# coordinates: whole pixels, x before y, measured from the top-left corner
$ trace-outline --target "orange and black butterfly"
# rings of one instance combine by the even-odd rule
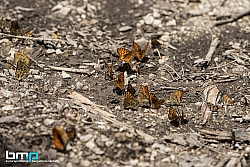
[[[117,51],[119,55],[120,59],[130,64],[131,68],[132,66],[132,60],[134,56],[134,50],[131,51],[127,49],[123,48],[118,48]]]
[[[150,97],[149,93],[148,86],[142,86],[139,88],[138,95],[138,102],[141,103],[145,103],[149,102],[149,95]]]
[[[169,110],[168,117],[171,123],[172,122],[180,122],[178,123],[183,124],[184,122],[184,118],[183,111],[181,114],[178,112],[172,107],[170,107]]]
[[[124,73],[122,73],[124,72],[120,73],[117,79],[114,79],[115,84],[116,82],[117,87],[118,87],[122,90],[123,90],[125,85],[124,80]]]
[[[207,106],[209,109],[209,110],[214,112],[218,111],[219,108],[218,105],[212,104],[211,102],[207,102]]]
[[[125,109],[134,109],[139,103],[135,97],[134,98],[135,90],[132,86],[133,85],[129,84],[126,92],[125,93],[124,104],[123,104]]]
[[[171,103],[178,104],[180,104],[182,102],[183,90],[179,90],[171,94],[169,99]]]
[[[22,35],[21,32],[20,25],[19,27],[18,21],[11,21],[10,34],[15,35]]]
[[[148,42],[143,50],[141,48],[136,42],[133,42],[133,44],[135,51],[137,57],[139,61],[143,61],[142,60],[144,57],[146,53],[149,43],[150,42]]]
[[[66,146],[67,146],[68,142],[74,140],[75,136],[76,136],[76,132],[75,128],[71,129],[69,132],[65,132],[61,127],[57,126],[54,128],[53,128],[52,132],[54,140],[54,144],[56,148],[57,149],[61,151],[65,150]]]
[[[161,107],[161,103],[162,104],[166,101],[163,99],[158,100],[158,98],[152,93],[149,94],[149,98],[150,108],[153,109],[158,109]]]
[[[151,44],[153,49],[157,49],[161,47],[161,43],[156,39],[151,39]]]
[[[223,97],[223,101],[225,105],[233,105],[234,101],[226,94],[224,94]]]
[[[113,74],[113,64],[112,62],[111,66],[109,66],[107,60],[104,60],[105,65],[108,70],[107,75],[112,79],[114,79]]]

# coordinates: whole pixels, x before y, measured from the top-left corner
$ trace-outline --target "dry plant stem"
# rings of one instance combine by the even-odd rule
[[[174,78],[172,74],[171,75],[171,71],[170,73],[167,69],[165,69],[170,75],[172,78],[173,81],[174,79]]]
[[[37,40],[44,41],[42,40],[47,41],[63,41],[59,39],[42,38],[28,37],[22,36],[18,36],[2,33],[0,33],[0,35],[2,35],[8,37],[17,38],[22,39],[26,39],[35,40],[33,41]]]
[[[250,8],[248,9],[246,9],[241,12],[238,14],[232,15],[232,18],[225,20],[217,21],[219,22],[215,23],[215,26],[222,25],[228,23],[233,22],[241,18],[242,17],[247,15],[250,14]]]
[[[135,132],[139,135],[151,141],[155,140],[155,138],[154,137],[143,132],[139,130],[134,129],[133,127],[128,125],[121,122],[120,122],[114,118],[111,118],[109,115],[111,114],[107,112],[94,105],[90,106],[89,105],[85,105],[79,102],[76,101],[78,101],[77,98],[75,102],[76,104],[78,103],[82,108],[86,108],[92,113],[100,115],[100,117],[120,127],[122,127],[133,133]]]
[[[172,69],[173,72],[179,77],[180,77],[178,74],[170,65],[166,64],[165,65],[171,69]]]
[[[238,158],[237,159],[233,165],[231,166],[237,166],[238,162],[239,164],[240,162],[243,157],[245,153],[245,151],[242,151],[240,157]]]
[[[219,42],[219,38],[214,38],[211,43],[209,50],[205,58],[205,61],[209,62],[207,63],[209,64],[216,49],[220,41]]]
[[[89,70],[87,69],[77,69],[67,68],[52,66],[50,66],[48,67],[54,70],[63,71],[77,73],[89,73]]]
[[[235,60],[232,61],[223,65],[218,66],[214,67],[208,68],[209,70],[212,69],[216,69],[227,66],[228,65],[237,61]]]

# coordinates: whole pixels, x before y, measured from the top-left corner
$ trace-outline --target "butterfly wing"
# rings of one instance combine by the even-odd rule
[[[16,78],[19,80],[25,79],[26,77],[26,73],[28,73],[30,69],[30,67],[29,67],[22,61],[18,61],[17,63],[16,74]]]
[[[133,42],[134,50],[135,48],[135,53],[137,57],[141,62],[142,58],[141,53],[142,51],[140,46],[138,46],[140,45],[135,42]]]
[[[65,149],[67,144],[69,140],[67,133],[64,131],[58,126],[54,128],[53,128],[52,132],[54,140],[54,144],[56,148],[56,149],[61,150],[61,151]]]
[[[149,102],[149,93],[148,86],[141,86],[138,92],[138,99],[139,103],[145,103]]]
[[[136,91],[132,86],[131,84],[128,84],[127,91],[130,92],[134,97],[134,95]]]
[[[171,103],[180,104],[182,101],[183,91],[181,90],[179,90],[171,94],[169,99]]]
[[[130,63],[132,60],[134,56],[134,51],[133,50],[131,51],[127,49],[123,48],[118,48],[117,51],[120,57],[120,59],[126,62]]]
[[[22,35],[26,37],[31,37],[33,33],[33,30],[31,30],[27,31],[27,32]]]
[[[161,99],[157,101],[154,105],[153,109],[159,109],[161,107],[161,103],[162,104],[166,101],[163,99]]]
[[[148,48],[149,42],[148,42],[145,47],[141,52],[142,59],[140,61],[143,59],[146,53]]]
[[[124,104],[124,108],[127,109],[131,108],[131,109],[135,108],[138,104],[138,102],[136,98],[129,92],[127,91],[125,94]]]
[[[20,28],[20,27],[17,21],[11,21],[10,34],[15,35],[21,35]]]
[[[159,109],[162,103],[166,102],[165,101],[164,99],[158,100],[158,98],[152,93],[149,94],[150,108],[155,109]]]
[[[0,30],[3,31],[7,25],[5,20],[1,19],[0,20]]]
[[[170,121],[170,122],[178,120],[179,116],[179,115],[173,107],[170,107],[169,110],[168,117]]]
[[[184,124],[184,115],[182,110],[181,115],[179,115],[179,122],[180,124]]]
[[[159,41],[155,39],[151,39],[151,44],[153,49],[157,49],[161,47],[161,43],[159,42],[157,42]]]
[[[233,101],[228,95],[224,94],[223,96],[223,100],[225,105],[233,105],[234,102]]]
[[[27,55],[24,50],[19,51],[21,52],[15,52],[14,55],[14,60],[15,64],[19,61],[21,60],[23,62],[28,66],[32,65],[31,64],[31,60]]]
[[[105,65],[108,70],[107,76],[108,75],[111,79],[115,79],[113,77],[113,64],[110,65],[112,66],[109,66],[107,61],[105,59],[104,61]]]
[[[120,73],[120,75],[119,75],[117,80],[114,79],[114,81],[118,87],[122,90],[124,89],[124,73]]]
[[[6,67],[9,71],[11,69],[16,71],[16,67],[10,63],[6,62]]]
[[[75,136],[76,138],[76,130],[77,129],[73,128],[71,130],[67,132],[67,137],[68,135],[69,140],[72,140],[70,141],[74,140]]]
[[[208,102],[206,103],[208,108],[212,111],[214,112],[218,110],[219,109],[218,105],[213,104],[210,102]]]
[[[148,42],[143,50],[140,48],[142,47],[138,46],[140,45],[135,42],[133,42],[133,44],[135,51],[137,57],[139,61],[143,61],[142,60],[144,57],[146,53],[149,43],[150,42]]]

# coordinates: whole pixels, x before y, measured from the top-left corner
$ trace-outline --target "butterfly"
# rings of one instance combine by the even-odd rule
[[[105,65],[108,70],[107,75],[112,79],[114,79],[113,74],[113,64],[110,65],[112,66],[109,66],[107,60],[104,60]]]
[[[56,148],[57,149],[61,151],[65,150],[66,146],[67,146],[68,142],[74,140],[75,136],[76,136],[76,132],[75,128],[74,128],[68,132],[65,132],[61,127],[57,126],[54,128],[53,128],[52,132],[54,140],[54,144]]]
[[[124,103],[123,104],[125,109],[132,109],[136,107],[139,103],[132,93],[130,91],[126,91],[125,94]]]
[[[224,94],[223,96],[223,100],[225,105],[232,105],[234,102],[228,95]]]
[[[149,102],[149,97],[150,97],[149,93],[148,86],[143,86],[143,85],[139,88],[138,95],[138,102],[141,103],[145,103]]]
[[[212,104],[211,102],[207,102],[207,106],[209,109],[210,110],[214,112],[218,111],[219,108],[218,105]]]
[[[22,49],[20,52],[15,52],[14,57],[14,62],[16,65],[17,66],[11,65],[13,64],[7,62],[6,65],[7,68],[10,69],[15,70],[15,75],[18,80],[21,80],[26,78],[26,74],[29,73],[30,69],[31,61],[29,57],[27,55]]]
[[[170,95],[169,99],[171,103],[180,104],[182,102],[183,90],[179,90],[175,92]]]
[[[149,43],[150,42],[148,42],[143,50],[141,48],[136,42],[133,42],[133,44],[135,51],[137,57],[139,61],[143,61],[142,60],[144,57],[146,53]]]
[[[14,60],[15,64],[19,61],[21,61],[27,65],[28,66],[32,65],[31,64],[31,60],[27,55],[24,50],[19,51],[21,52],[15,52],[14,55]]]
[[[161,47],[161,43],[157,40],[155,39],[151,39],[151,44],[153,49],[157,49]]]
[[[182,111],[182,114],[181,114],[178,112],[172,107],[170,107],[169,110],[168,117],[171,123],[172,122],[178,122],[182,124],[184,123],[184,116]]]
[[[10,34],[15,35],[22,35],[21,32],[20,26],[19,25],[17,21],[11,21]]]
[[[134,50],[131,51],[127,49],[123,48],[118,48],[117,51],[120,57],[120,59],[130,64],[131,68],[132,66],[132,60],[134,56]]]
[[[122,90],[124,89],[124,73],[123,72],[119,74],[121,75],[119,75],[117,81],[115,78],[114,81],[118,87]]]
[[[162,106],[160,105],[166,101],[163,99],[158,100],[158,98],[152,93],[149,94],[149,98],[150,108],[153,109],[158,109]]]

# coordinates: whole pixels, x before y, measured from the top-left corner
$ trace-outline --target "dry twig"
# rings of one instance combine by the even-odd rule
[[[14,38],[25,39],[35,40],[42,41],[61,41],[63,40],[57,39],[43,38],[30,37],[20,36],[13,35],[2,33],[0,33],[0,35],[2,35],[8,37]]]
[[[74,69],[70,68],[58,67],[54,66],[50,66],[48,67],[54,70],[63,71],[67,72],[80,73],[87,73],[88,75],[89,71],[88,69]]]
[[[215,23],[215,26],[217,26],[225,24],[236,21],[237,20],[243,17],[244,16],[249,15],[250,13],[250,8],[248,9],[246,9],[241,12],[238,14],[233,14],[232,17],[226,20],[221,20]]]

